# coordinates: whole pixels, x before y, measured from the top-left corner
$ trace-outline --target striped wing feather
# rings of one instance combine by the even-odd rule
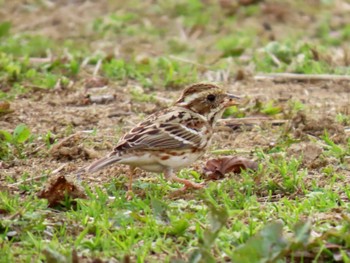
[[[174,150],[179,149],[188,149],[194,147],[199,147],[201,140],[201,134],[198,129],[188,127],[187,122],[192,120],[194,118],[187,113],[183,113],[183,115],[187,114],[187,118],[174,118],[172,111],[167,114],[153,116],[153,115],[137,126],[124,136],[115,148],[114,152],[116,153],[121,151],[136,150],[151,150],[153,151],[166,149],[170,149]]]

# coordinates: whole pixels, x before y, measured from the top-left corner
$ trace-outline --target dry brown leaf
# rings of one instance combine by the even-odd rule
[[[234,156],[227,156],[222,158],[212,159],[208,160],[203,170],[205,175],[208,180],[216,180],[224,178],[225,174],[230,173],[239,173],[243,170],[249,169],[253,170],[257,170],[258,166],[258,164],[254,161],[250,160],[246,158]]]
[[[66,196],[73,198],[71,199],[81,198],[85,199],[87,197],[82,188],[67,180],[64,175],[60,175],[60,176],[54,178],[48,182],[48,184],[45,189],[41,191],[38,195],[39,198],[43,198],[48,200],[48,206],[50,207],[54,207],[59,205],[68,197]]]
[[[1,111],[10,109],[10,103],[6,101],[0,101],[0,109]]]
[[[10,107],[10,103],[6,101],[0,101],[0,116],[13,112],[12,108],[11,110]]]

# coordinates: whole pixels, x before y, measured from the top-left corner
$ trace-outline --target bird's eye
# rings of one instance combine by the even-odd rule
[[[207,97],[207,100],[211,102],[215,101],[216,97],[215,95],[211,94],[210,93]]]

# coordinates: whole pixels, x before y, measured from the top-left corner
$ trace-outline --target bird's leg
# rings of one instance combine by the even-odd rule
[[[129,179],[128,184],[127,186],[128,190],[126,194],[126,196],[127,200],[131,200],[132,199],[134,195],[132,190],[132,186],[133,178],[135,171],[135,167],[130,166],[129,169],[128,175]]]
[[[195,189],[199,189],[204,187],[204,185],[193,182],[192,181],[177,177],[174,172],[173,169],[169,168],[167,168],[164,172],[165,178],[172,181],[177,182],[184,184],[184,189],[182,190],[186,190],[190,188]]]

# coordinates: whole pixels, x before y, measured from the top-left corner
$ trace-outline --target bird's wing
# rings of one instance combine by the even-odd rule
[[[159,113],[155,115],[152,115],[144,121],[139,124],[123,137],[113,151],[116,153],[131,150],[155,150],[170,149],[174,150],[179,149],[186,149],[200,146],[202,138],[201,133],[201,129],[205,124],[205,120],[201,119],[186,111],[179,111],[168,110],[168,111]]]

